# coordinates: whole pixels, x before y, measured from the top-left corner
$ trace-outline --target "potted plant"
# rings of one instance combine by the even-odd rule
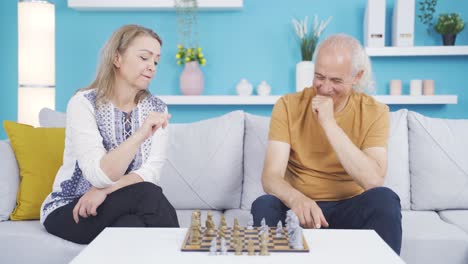
[[[198,95],[202,94],[204,87],[204,77],[199,65],[206,65],[206,60],[198,43],[198,31],[197,18],[198,4],[197,0],[174,0],[177,15],[179,43],[176,55],[177,63],[179,65],[184,65],[184,69],[180,76],[180,88],[183,95]]]
[[[438,18],[437,22],[434,27],[434,30],[438,33],[442,35],[444,45],[454,45],[455,43],[456,35],[461,32],[464,28],[464,22],[460,15],[456,13],[448,13],[446,14],[440,14]]]
[[[296,91],[301,91],[305,88],[311,86],[312,84],[314,73],[314,64],[312,60],[314,52],[321,34],[333,17],[329,17],[327,20],[319,22],[316,14],[314,20],[313,30],[310,32],[308,32],[308,17],[306,16],[304,20],[300,20],[294,19],[292,21],[296,35],[298,36],[300,42],[300,46],[301,54],[302,61],[296,65]]]
[[[437,0],[421,0],[417,3],[419,3],[419,9],[420,13],[418,17],[421,23],[427,26],[427,33],[430,34],[434,24],[433,25],[433,20],[436,9],[435,9],[437,4]]]

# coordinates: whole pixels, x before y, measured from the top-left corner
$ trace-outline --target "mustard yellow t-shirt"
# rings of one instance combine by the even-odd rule
[[[270,124],[269,139],[288,143],[291,147],[285,178],[292,186],[314,200],[319,201],[333,201],[346,199],[358,195],[364,191],[347,173],[338,159],[335,152],[328,141],[315,113],[311,109],[311,100],[317,94],[314,87],[305,89],[301,92],[286,95],[280,98],[273,108]],[[334,115],[337,123],[355,145],[361,150],[371,147],[387,147],[387,142],[389,131],[389,107],[378,102],[372,97],[362,93],[353,92],[344,109]]]

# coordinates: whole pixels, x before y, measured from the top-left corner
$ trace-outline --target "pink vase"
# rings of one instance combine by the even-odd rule
[[[203,91],[204,85],[204,81],[203,74],[199,66],[199,63],[195,61],[191,61],[186,63],[183,71],[180,76],[180,86],[182,94],[187,95],[201,95]]]

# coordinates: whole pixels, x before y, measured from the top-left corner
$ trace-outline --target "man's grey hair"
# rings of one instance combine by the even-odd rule
[[[364,92],[373,93],[375,90],[375,84],[372,72],[372,68],[370,60],[364,49],[357,39],[349,35],[343,34],[336,34],[330,36],[320,43],[315,54],[316,56],[322,47],[330,47],[336,49],[346,49],[350,51],[352,63],[352,76],[355,76],[358,72],[362,70],[363,72],[362,76],[359,82],[355,85],[353,85],[353,89],[357,92]]]

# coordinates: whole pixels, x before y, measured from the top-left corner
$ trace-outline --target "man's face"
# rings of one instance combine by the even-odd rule
[[[315,62],[315,71],[313,85],[317,90],[317,94],[326,96],[330,96],[333,100],[335,106],[345,103],[352,91],[352,86],[355,82],[355,79],[352,75],[352,68],[351,55],[347,49],[335,49],[327,47],[324,47],[320,49]]]

